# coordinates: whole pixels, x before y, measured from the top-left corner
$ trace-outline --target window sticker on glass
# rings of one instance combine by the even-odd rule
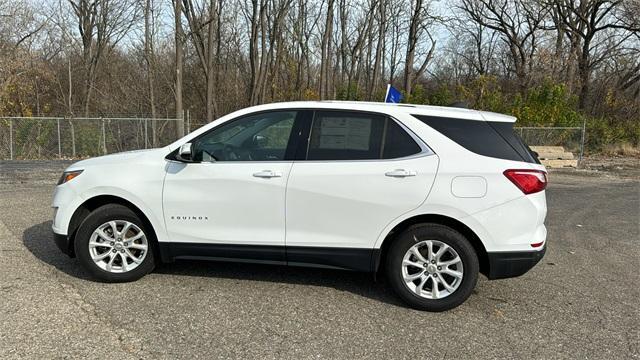
[[[371,132],[371,119],[338,117],[321,118],[320,131],[320,141],[319,148],[324,149],[340,149],[369,150],[369,143]]]

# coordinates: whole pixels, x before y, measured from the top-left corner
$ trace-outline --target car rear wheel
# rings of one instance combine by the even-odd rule
[[[431,311],[444,311],[455,307],[461,304],[469,297],[475,286],[478,277],[479,265],[477,256],[472,246],[464,236],[455,230],[440,224],[420,224],[409,228],[399,235],[392,245],[386,259],[386,268],[388,280],[396,293],[408,304],[417,309]]]
[[[74,243],[76,254],[83,267],[89,271],[93,277],[106,282],[124,282],[137,280],[154,269],[153,242],[151,238],[153,234],[135,213],[125,206],[113,204],[100,207],[87,216],[79,228]]]

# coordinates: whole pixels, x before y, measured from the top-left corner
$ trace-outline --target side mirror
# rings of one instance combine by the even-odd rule
[[[191,143],[186,143],[182,145],[181,145],[176,156],[177,160],[185,162],[193,162],[192,156],[192,152],[193,144]]]

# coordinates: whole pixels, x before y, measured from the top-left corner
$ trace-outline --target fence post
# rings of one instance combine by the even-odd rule
[[[157,141],[158,143],[156,136],[157,138],[156,130],[157,124],[155,118],[151,119],[152,140],[151,143],[152,148],[155,148],[157,145]]]
[[[10,160],[13,160],[14,156],[13,151],[13,119],[9,119],[9,125],[10,143]]]
[[[71,116],[68,121],[69,121],[70,128],[71,132],[72,150],[72,158],[76,159],[76,149],[75,132],[75,128],[73,122],[73,117]]]
[[[63,158],[62,157],[61,146],[61,141],[60,124],[60,119],[57,119],[57,133],[58,147],[59,159]]]
[[[106,143],[106,135],[105,124],[105,120],[101,117],[102,126],[102,130],[103,150],[103,154],[107,154]]]
[[[583,158],[584,150],[585,135],[586,129],[586,119],[584,119],[583,122],[582,132],[581,137],[580,152],[579,157],[579,161],[577,162],[581,163]]]
[[[187,122],[187,133],[190,133],[190,113],[189,109],[186,110]]]
[[[144,123],[144,129],[145,145],[145,149],[149,148],[148,147],[148,119],[145,118]]]

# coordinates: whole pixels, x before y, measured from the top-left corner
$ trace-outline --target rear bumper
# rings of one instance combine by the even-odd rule
[[[535,266],[543,257],[546,251],[546,243],[541,250],[533,251],[505,252],[488,252],[489,268],[489,272],[487,276],[490,280],[516,277],[522,275]]]
[[[64,235],[58,234],[54,232],[53,235],[53,239],[55,243],[60,250],[67,255],[71,257],[74,257],[74,253],[72,248],[71,245],[72,244],[68,236]]]

